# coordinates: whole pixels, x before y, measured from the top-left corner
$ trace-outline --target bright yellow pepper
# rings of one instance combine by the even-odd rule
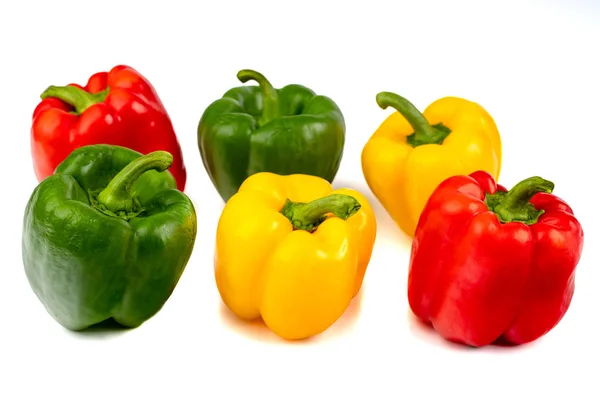
[[[458,97],[445,97],[434,102],[422,113],[406,99],[394,93],[382,92],[377,95],[377,103],[383,110],[391,106],[397,110],[389,116],[371,137],[363,149],[361,157],[363,173],[369,187],[399,227],[409,236],[413,237],[421,213],[430,195],[441,182],[454,175],[469,174],[477,170],[487,171],[497,180],[500,172],[502,159],[502,148],[500,136],[495,122],[485,109],[476,103]]]
[[[333,189],[327,181],[318,177],[306,175],[280,175],[263,172],[249,176],[225,206],[218,223],[216,239],[215,270],[216,284],[225,305],[235,314],[245,320],[262,319],[271,330],[282,338],[290,340],[307,338],[323,332],[342,315],[361,288],[376,236],[376,222],[373,210],[365,197],[353,189]]]

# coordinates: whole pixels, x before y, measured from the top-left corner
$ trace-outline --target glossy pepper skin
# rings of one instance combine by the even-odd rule
[[[374,214],[366,198],[355,190],[347,189],[333,190],[330,184],[322,178],[300,174],[284,176],[266,172],[253,175],[246,180],[235,195],[226,204],[218,224],[216,240],[215,271],[216,284],[225,305],[240,318],[247,320],[262,319],[274,333],[287,340],[302,339],[316,335],[326,330],[343,314],[352,300],[360,290],[371,255],[376,235],[376,223]]]
[[[413,238],[419,217],[427,200],[436,187],[446,178],[456,175],[466,175],[478,170],[485,170],[497,180],[501,171],[502,152],[501,139],[495,123],[486,110],[476,103],[458,97],[446,97],[438,100],[428,106],[422,114],[407,100],[393,93],[383,92],[376,96],[377,104],[383,109],[393,106],[397,111],[390,115],[368,141],[363,149],[361,158],[363,173],[368,186],[403,232]]]
[[[76,148],[87,145],[102,144],[118,145],[132,149],[144,154],[159,150],[168,151],[173,157],[173,164],[170,168],[170,173],[175,177],[179,190],[184,191],[186,180],[186,170],[180,145],[169,116],[151,83],[137,71],[126,65],[117,65],[108,72],[99,72],[91,76],[85,86],[74,84],[66,86],[50,86],[41,95],[42,100],[34,110],[31,132],[31,148],[34,168],[37,179],[41,181],[54,173],[56,167]]]
[[[333,100],[325,96],[317,95],[309,88],[294,83],[276,90],[262,74],[251,70],[241,70],[237,76],[242,83],[251,80],[258,82],[260,86],[244,86],[232,88],[206,108],[200,120],[197,131],[198,146],[203,164],[219,194],[225,202],[236,192],[247,177],[257,172],[270,172],[283,175],[302,174],[318,176],[331,183],[336,175],[342,158],[345,139],[345,123],[342,113]]]
[[[52,317],[67,329],[78,331],[112,318],[117,323],[130,328],[137,327],[157,313],[169,298],[185,268],[193,250],[197,229],[195,209],[188,197],[177,189],[175,179],[166,169],[172,164],[172,157],[168,152],[158,151],[144,155],[123,147],[104,145],[93,145],[77,148],[58,166],[55,173],[44,180],[35,188],[26,207],[22,235],[22,254],[26,275],[34,292]]]
[[[447,179],[435,190],[422,213],[412,247],[408,284],[408,298],[411,309],[418,318],[432,325],[441,336],[449,340],[476,347],[484,346],[497,341],[518,345],[534,341],[547,333],[557,325],[568,310],[574,291],[575,271],[582,252],[584,235],[582,228],[569,205],[551,193],[554,187],[553,183],[538,177],[527,178],[508,191],[496,183],[491,175],[483,171],[478,171],[468,176],[455,176]]]

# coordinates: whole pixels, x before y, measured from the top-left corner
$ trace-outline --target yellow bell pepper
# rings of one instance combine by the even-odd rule
[[[374,213],[366,198],[357,191],[350,189],[333,190],[329,182],[319,177],[304,175],[283,175],[261,172],[247,178],[234,196],[228,200],[218,222],[214,263],[216,284],[224,304],[237,316],[246,320],[262,319],[271,330],[282,338],[290,340],[307,338],[323,332],[342,315],[361,288],[376,236],[376,222]]]
[[[376,98],[378,105],[383,109],[391,107],[397,110],[389,116],[367,142],[361,154],[362,169],[366,181],[371,190],[399,227],[409,236],[413,237],[421,213],[430,195],[441,182],[450,176],[462,174],[466,175],[478,170],[488,171],[497,181],[500,173],[502,158],[502,148],[500,136],[495,122],[485,109],[476,103],[458,97],[447,97],[439,99],[427,107],[423,113],[407,100],[396,94],[382,91]]]

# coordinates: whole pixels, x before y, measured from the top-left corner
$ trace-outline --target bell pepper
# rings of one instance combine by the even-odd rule
[[[336,175],[341,162],[345,138],[345,122],[340,110],[331,98],[316,94],[309,88],[294,83],[276,90],[262,74],[251,70],[242,70],[236,75],[243,84],[254,79],[260,86],[243,86],[232,88],[219,99],[210,104],[201,116],[197,131],[198,146],[203,164],[218,193],[225,202],[236,192],[247,177],[257,172],[270,172],[283,175],[294,174],[304,174],[318,176],[331,183]]]
[[[188,197],[177,189],[175,178],[167,171],[174,158],[167,152],[158,151],[143,155],[130,149],[107,145],[88,145],[74,150],[57,168],[55,173],[44,180],[34,189],[25,210],[22,238],[22,254],[25,272],[31,287],[47,311],[56,321],[69,330],[78,331],[109,320],[126,327],[135,328],[156,314],[169,298],[185,268],[194,247],[197,229],[195,209]]]
[[[383,92],[376,95],[376,101],[381,108],[393,107],[397,111],[389,115],[364,146],[361,157],[363,174],[370,189],[402,231],[410,237],[413,237],[419,217],[428,198],[436,187],[445,179],[451,176],[469,174],[477,170],[488,171],[495,179],[499,177],[502,153],[500,136],[494,121],[484,108],[473,102],[458,97],[445,97],[434,102],[422,113],[406,99],[393,93]]]
[[[162,103],[150,82],[138,72],[129,66],[117,65],[108,72],[99,72],[91,76],[85,86],[70,84],[66,86],[50,86],[41,95],[41,101],[34,110],[31,132],[31,149],[35,173],[39,182],[52,174],[57,166],[75,149],[84,145],[103,144],[119,145],[135,150],[144,154],[158,150],[168,151],[173,157],[173,163],[169,172],[175,177],[179,190],[184,191],[186,180],[186,170],[181,149],[171,121]]]
[[[225,305],[242,320],[261,320],[278,336],[287,340],[303,339],[322,333],[342,315],[361,288],[376,236],[376,222],[374,214],[366,198],[357,191],[350,189],[333,190],[329,182],[319,177],[297,174],[285,176],[265,172],[252,175],[244,181],[239,190],[226,204],[218,222],[216,239],[215,274],[217,288]]]
[[[559,323],[569,308],[574,291],[575,271],[583,249],[583,230],[569,205],[553,194],[554,184],[540,177],[531,177],[520,182],[509,190],[497,184],[492,176],[484,171],[447,178],[432,194],[420,218],[411,250],[408,284],[408,300],[413,313],[421,320],[431,325],[445,339],[475,347],[501,342],[505,344],[519,345],[533,341],[545,335]]]

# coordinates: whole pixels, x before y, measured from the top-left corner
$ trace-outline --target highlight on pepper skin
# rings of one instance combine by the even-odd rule
[[[321,333],[330,327],[346,310],[352,300],[359,293],[371,257],[376,235],[376,222],[374,213],[366,198],[360,192],[350,189],[333,190],[330,183],[320,177],[298,174],[287,176],[265,172],[252,175],[244,181],[239,190],[226,204],[218,223],[216,238],[215,277],[217,288],[225,305],[240,318],[247,320],[262,320],[276,334],[286,340],[304,339]]]
[[[376,96],[377,104],[383,109],[391,107],[397,111],[390,114],[365,144],[361,156],[363,174],[370,189],[402,231],[410,237],[414,236],[416,225],[427,200],[435,188],[445,179],[454,175],[464,175],[479,170],[485,170],[498,180],[502,162],[502,150],[501,139],[494,120],[483,107],[473,102],[457,97],[444,97],[431,104],[422,113],[406,99],[394,93],[382,92]]]
[[[450,177],[438,186],[428,201],[419,221],[411,252],[408,282],[408,298],[411,310],[419,319],[431,325],[445,339],[476,347],[488,345],[498,341],[518,345],[534,341],[551,331],[561,320],[569,308],[575,289],[575,273],[583,248],[584,232],[571,207],[552,193],[555,184],[540,177],[526,178],[509,190],[497,184],[491,175],[482,170],[472,174]]]

